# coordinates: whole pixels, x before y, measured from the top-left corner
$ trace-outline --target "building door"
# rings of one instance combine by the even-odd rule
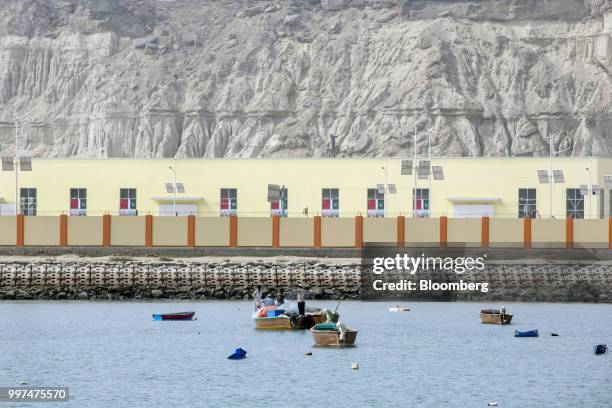
[[[453,204],[453,218],[480,218],[484,216],[493,217],[494,215],[494,205],[490,204]]]

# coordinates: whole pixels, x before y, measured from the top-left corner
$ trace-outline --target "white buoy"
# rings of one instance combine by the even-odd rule
[[[28,383],[26,380],[22,380],[20,383],[20,385],[27,385]]]
[[[351,368],[355,370],[358,370],[359,368],[359,367],[358,363],[355,362],[351,364]]]

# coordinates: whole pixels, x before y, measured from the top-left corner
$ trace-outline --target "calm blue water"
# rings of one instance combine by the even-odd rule
[[[314,349],[310,332],[264,332],[255,330],[250,318],[251,302],[223,302],[187,303],[0,303],[0,386],[14,386],[25,380],[32,386],[70,386],[71,402],[52,405],[66,407],[315,407],[331,405],[341,407],[486,407],[488,402],[496,401],[499,407],[612,407],[612,355],[594,356],[592,346],[600,342],[612,345],[612,305],[546,304],[507,304],[508,309],[515,314],[515,323],[508,327],[480,324],[478,314],[481,304],[457,303],[413,303],[409,313],[388,313],[389,303],[346,302],[341,304],[342,320],[359,329],[357,347],[349,349]],[[195,310],[199,320],[191,322],[156,322],[151,320],[152,312]],[[534,339],[514,339],[514,329],[540,329],[541,337]],[[225,359],[237,346],[248,350],[247,360],[233,361]],[[335,302],[310,302],[309,305],[335,307]],[[41,404],[0,404],[13,407],[41,406]],[[351,362],[359,362],[360,370],[351,370]],[[550,332],[560,333],[560,337],[551,337]]]

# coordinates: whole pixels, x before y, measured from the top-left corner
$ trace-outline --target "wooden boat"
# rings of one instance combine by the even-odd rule
[[[316,330],[313,326],[310,330],[313,335],[313,338],[317,346],[326,346],[347,347],[354,346],[358,332],[358,331],[352,328],[347,327],[345,334],[345,338],[342,340],[340,340],[340,332],[337,330]]]
[[[515,332],[514,336],[517,337],[539,337],[539,334],[537,328],[536,330],[526,331],[521,331],[515,330]]]
[[[513,316],[512,314],[507,314],[504,310],[490,309],[484,309],[486,310],[481,310],[480,314],[480,318],[482,323],[491,324],[498,324],[503,325],[510,324],[512,320]]]
[[[394,307],[390,307],[389,310],[388,308],[389,312],[406,312],[410,311],[410,309],[406,307],[403,307],[398,306]]]
[[[151,315],[153,316],[153,320],[159,321],[178,320],[192,320],[195,314],[195,312],[181,312],[177,313],[155,314]]]
[[[304,316],[292,316],[282,315],[275,317],[254,317],[255,325],[257,329],[274,330],[304,330],[309,329],[317,324],[325,322],[326,320],[325,316],[320,313],[308,313]],[[335,314],[333,318],[333,322],[337,322],[339,315]]]

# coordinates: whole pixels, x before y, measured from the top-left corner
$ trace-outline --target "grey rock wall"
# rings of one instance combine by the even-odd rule
[[[433,155],[474,156],[546,155],[549,149],[547,138],[566,155],[612,154],[612,6],[609,0],[240,0],[0,0],[0,155],[13,153],[16,120],[23,136],[22,149],[40,157],[301,157],[327,155],[331,134],[338,136],[339,156],[411,155],[416,124],[418,152],[425,152],[427,129],[432,127]]]

